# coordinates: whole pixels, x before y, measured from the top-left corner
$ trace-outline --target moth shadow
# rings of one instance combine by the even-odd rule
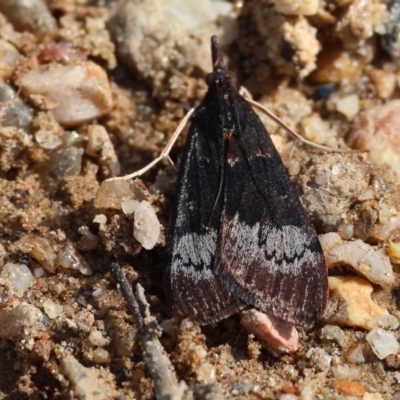
[[[239,360],[247,357],[247,345],[248,337],[241,324],[240,321],[239,315],[234,315],[213,325],[211,325],[202,327],[202,332],[206,338],[206,344],[209,349],[221,346],[226,346],[230,347],[232,355],[236,360]]]

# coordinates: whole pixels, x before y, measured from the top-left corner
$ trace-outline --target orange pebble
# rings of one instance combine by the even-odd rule
[[[363,395],[366,391],[361,385],[356,382],[349,380],[335,380],[332,384],[333,387],[338,391],[344,394],[351,396],[362,397]]]

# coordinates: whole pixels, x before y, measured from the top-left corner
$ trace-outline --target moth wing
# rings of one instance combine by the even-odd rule
[[[218,232],[222,209],[223,197],[219,190],[221,183],[224,158],[221,144],[222,136],[216,130],[220,124],[216,112],[203,104],[198,107],[192,120],[180,169],[175,201],[170,223],[167,247],[167,264],[164,278],[167,296],[173,314],[179,317],[188,317],[201,324],[207,324],[216,322],[236,312],[245,306],[241,300],[231,293],[228,289],[213,273],[217,243]]]
[[[327,300],[327,272],[323,253],[315,231],[294,190],[284,166],[274,146],[261,121],[248,103],[239,94],[234,102],[236,125],[236,134],[231,135],[227,142],[224,202],[219,232],[216,267],[215,272],[228,288],[245,302],[275,316],[296,324],[305,325],[313,323],[321,316]]]

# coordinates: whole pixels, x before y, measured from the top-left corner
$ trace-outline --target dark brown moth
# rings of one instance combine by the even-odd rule
[[[211,43],[213,72],[207,76],[208,92],[194,112],[180,168],[175,202],[170,223],[167,247],[167,263],[164,276],[167,298],[174,316],[188,317],[200,324],[214,323],[250,305],[293,324],[310,325],[319,319],[326,305],[328,287],[326,265],[316,232],[298,198],[283,164],[264,126],[247,101],[239,94],[234,73],[227,70],[217,38],[213,36]]]

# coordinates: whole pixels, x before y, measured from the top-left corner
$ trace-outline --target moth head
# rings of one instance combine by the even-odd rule
[[[224,62],[223,57],[223,53],[222,49],[219,44],[218,37],[213,35],[211,38],[211,47],[213,67],[213,72],[212,72],[206,76],[206,82],[209,87],[214,83],[219,84],[229,83],[230,86],[237,88],[237,80],[236,76],[233,72],[228,70]]]

